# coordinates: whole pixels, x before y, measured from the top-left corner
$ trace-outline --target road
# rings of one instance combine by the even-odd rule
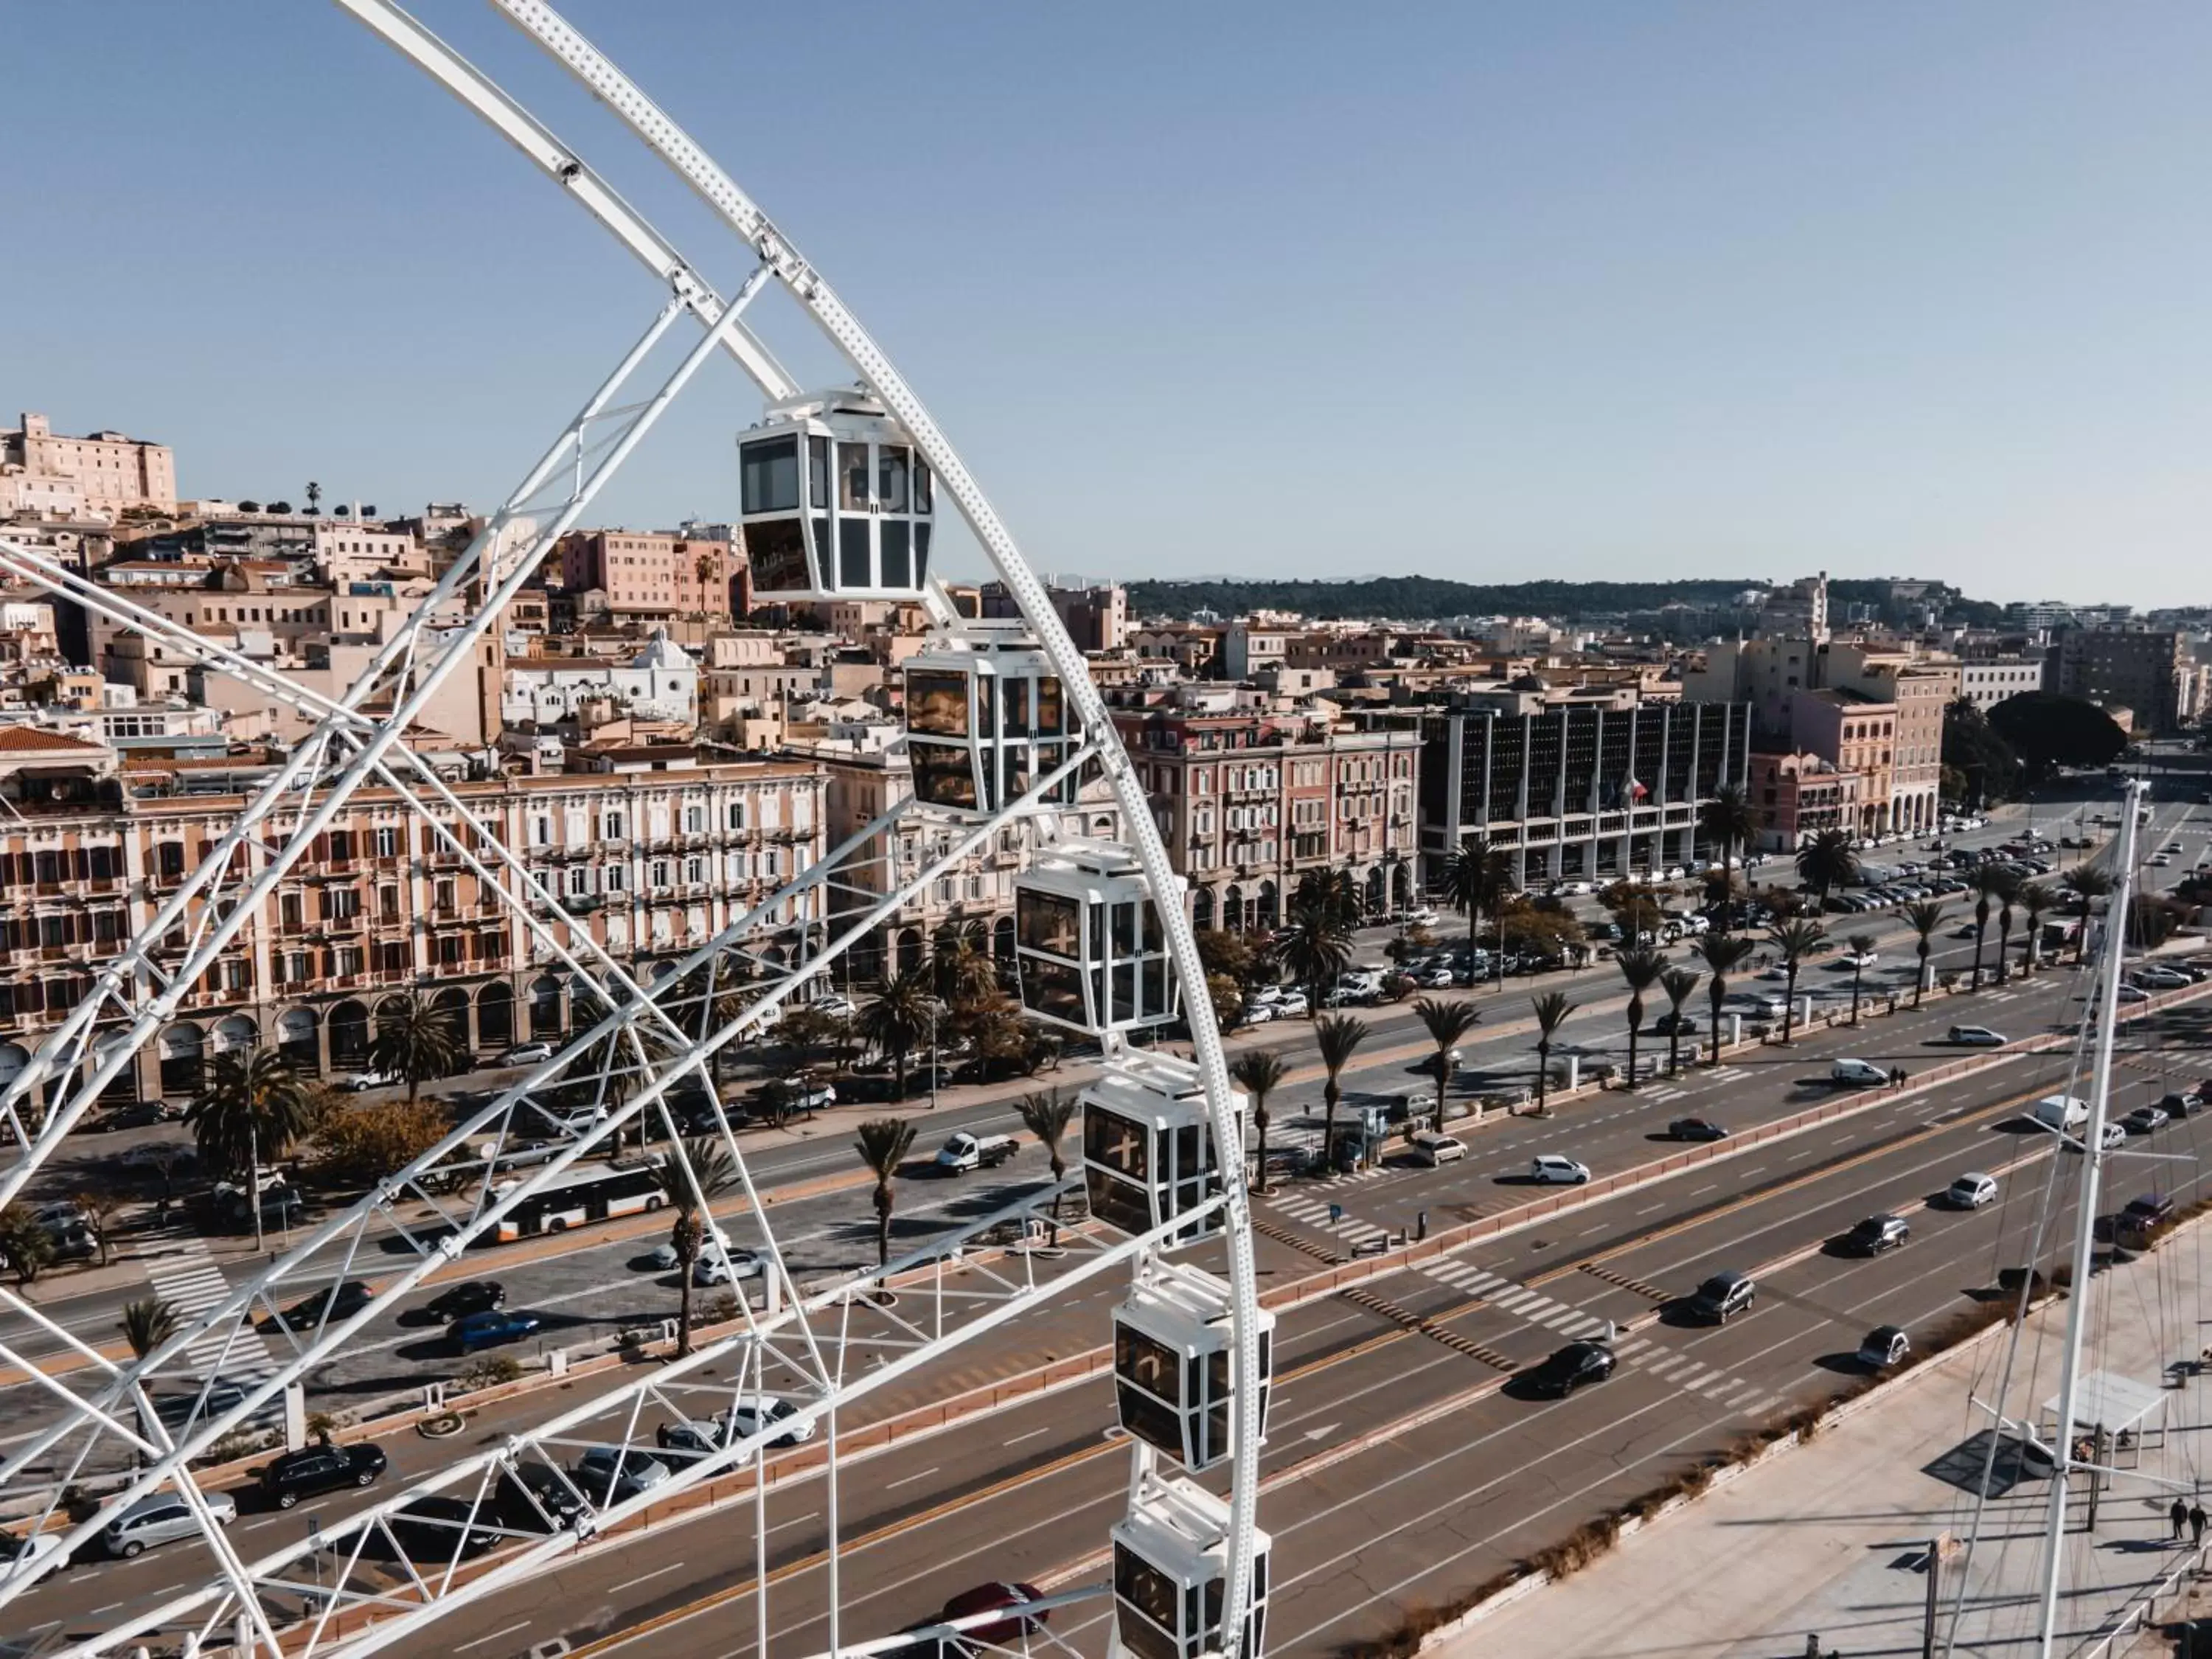
[[[2057,1086],[2057,1061],[2010,1060],[1937,1100],[1907,1097],[1369,1286],[1393,1308],[1441,1322],[1484,1352],[1525,1366],[1584,1321],[1648,1319],[1654,1302],[1618,1279],[1678,1295],[1717,1265],[1762,1270],[1759,1306],[1721,1331],[1652,1325],[1623,1340],[1624,1371],[1595,1396],[1540,1406],[1492,1391],[1506,1372],[1346,1297],[1329,1297],[1285,1314],[1267,1469],[1281,1477],[1353,1434],[1442,1407],[1437,1420],[1279,1486],[1264,1514],[1278,1540],[1273,1649],[1315,1652],[1375,1638],[1409,1601],[1455,1594],[1559,1531],[1610,1493],[1629,1494],[1758,1420],[1820,1394],[1867,1325],[1887,1320],[1924,1332],[2025,1244],[2014,1239],[2022,1194],[2052,1162],[2000,1103]],[[1805,1085],[1839,1053],[1919,1067],[1947,1055],[1941,1032],[1970,1018],[2020,1036],[2075,1017],[2071,975],[2049,974],[1864,1026],[1822,1031],[1723,1066],[1467,1131],[1473,1155],[1462,1164],[1285,1188],[1259,1211],[1280,1237],[1260,1241],[1264,1283],[1287,1283],[1358,1243],[1357,1228],[1394,1233],[1504,1208],[1529,1195],[1514,1179],[1534,1151],[1563,1150],[1608,1174],[1674,1150],[1650,1139],[1669,1116],[1694,1110],[1741,1132],[1827,1092]],[[1095,1549],[1120,1502],[1126,1463],[1109,1437],[1105,1390],[1079,1387],[854,1464],[841,1486],[848,1640],[926,1615],[948,1591],[994,1575],[1045,1577]],[[742,1547],[690,1548],[682,1527],[567,1565],[525,1598],[495,1597],[441,1626],[439,1650],[517,1655],[552,1632],[576,1639],[740,1584],[750,1573],[750,1527]],[[769,1493],[769,1560],[785,1574],[771,1602],[770,1650],[798,1652],[828,1644],[819,1620],[823,1483],[811,1477]],[[25,1602],[40,1620],[100,1622],[198,1574],[197,1546],[176,1546],[130,1563],[84,1563]],[[1911,1206],[1966,1166],[2004,1170],[2002,1206],[1977,1216],[1913,1215],[1913,1245],[1874,1262],[1832,1261],[1819,1246],[1864,1212]],[[955,1360],[962,1380],[1095,1342],[1103,1329],[1103,1287]],[[2126,1068],[2122,1108],[2206,1070],[2201,1023],[2179,1013],[2161,1019]],[[627,1247],[599,1247],[516,1270],[510,1282],[550,1304],[571,1280],[635,1299]],[[744,1651],[753,1618],[742,1595],[656,1636],[655,1652]],[[836,1194],[777,1211],[778,1237],[835,1240],[865,1214],[859,1198]],[[900,1183],[917,1235],[954,1206],[983,1201],[981,1183]],[[488,1410],[472,1426],[478,1445],[547,1408],[526,1401]],[[1365,1066],[1352,1081],[1373,1094],[1418,1085],[1398,1058]],[[239,1524],[249,1553],[304,1518],[249,1511]],[[1469,1057],[1473,1067],[1526,1050],[1526,1032],[1493,1028]],[[409,1437],[391,1443],[402,1473],[434,1467],[440,1449]],[[845,1162],[840,1145],[779,1147],[795,1169]],[[2146,1162],[2130,1179],[2185,1191],[2197,1176]],[[951,1386],[924,1376],[873,1407],[884,1413]],[[1413,1042],[1403,1016],[1381,1015],[1370,1049]],[[988,1181],[1006,1190],[1042,1177],[1035,1152]],[[1618,1000],[1595,997],[1585,1019],[1619,1022]],[[2167,1133],[2171,1147],[2193,1152],[2200,1119]],[[1502,1028],[1525,990],[1492,1000]],[[1004,1106],[976,1106],[969,1121],[999,1121]],[[368,1353],[347,1360],[373,1370],[393,1360]],[[1960,1249],[1986,1234],[1988,1258]]]

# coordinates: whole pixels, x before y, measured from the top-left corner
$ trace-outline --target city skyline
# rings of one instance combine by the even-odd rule
[[[1060,15],[861,14],[876,50],[851,60],[793,20],[763,15],[722,54],[703,9],[640,24],[603,5],[576,15],[717,153],[742,157],[766,204],[876,316],[1041,563],[1133,578],[1201,569],[1325,577],[1353,544],[1368,568],[1501,581],[1524,569],[1590,580],[1735,571],[1936,575],[1990,599],[2187,604],[2208,501],[2191,457],[2204,420],[2190,273],[2206,249],[2178,212],[2206,131],[2185,77],[2209,25],[2176,12],[2118,37],[2054,9],[2009,13],[2001,38],[1966,11],[1897,23],[1605,10],[1574,18],[1431,18],[1390,35],[1315,10],[1216,14],[1133,29]],[[438,92],[356,40],[335,8],[216,21],[126,7],[120,31],[67,9],[18,23],[27,58],[98,57],[115,96],[96,129],[68,119],[61,76],[25,87],[22,129],[100,185],[49,207],[80,246],[159,247],[157,283],[139,259],[77,259],[57,283],[49,241],[0,251],[0,280],[40,296],[40,328],[19,341],[9,390],[66,432],[113,426],[174,447],[184,493],[297,496],[307,478],[387,510],[495,497],[651,302],[650,286]],[[604,520],[647,528],[732,512],[731,435],[760,412],[735,376],[709,375],[607,501]],[[684,246],[736,252],[618,130],[556,94],[544,112]],[[924,92],[891,151],[861,132],[720,91],[741,60],[866,104]],[[510,61],[516,42],[490,13],[447,7],[425,19],[485,62]],[[828,359],[786,313],[769,331],[802,374]],[[1443,476],[1448,488],[1393,496],[1404,476]],[[208,85],[242,78],[253,100],[208,99]],[[890,153],[897,175],[854,189]]]

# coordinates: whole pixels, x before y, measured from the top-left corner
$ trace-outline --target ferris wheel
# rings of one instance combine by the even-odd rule
[[[1125,1292],[1092,1338],[1131,1458],[1127,1510],[1035,1609],[1110,1593],[1104,1645],[1146,1659],[1261,1651],[1269,1541],[1255,1523],[1273,1321],[1258,1303],[1243,1170],[1243,1130],[1188,916],[1146,794],[1079,653],[980,487],[890,360],[793,243],[687,134],[548,4],[493,0],[497,9],[616,114],[720,217],[749,263],[721,292],[568,144],[475,66],[389,0],[337,3],[462,101],[618,239],[654,279],[646,327],[465,550],[342,696],[324,696],[30,549],[0,542],[0,567],[256,689],[313,726],[198,864],[161,887],[153,916],[0,1095],[21,1155],[0,1173],[0,1204],[17,1198],[64,1152],[89,1107],[160,1033],[239,931],[360,791],[398,803],[589,995],[569,1036],[424,1152],[159,1335],[140,1358],[113,1358],[12,1291],[0,1296],[52,1348],[0,1356],[40,1389],[43,1416],[0,1455],[0,1506],[65,1556],[119,1536],[110,1526],[161,1497],[214,1562],[207,1579],[58,1633],[40,1655],[225,1649],[268,1656],[420,1650],[439,1620],[649,1530],[717,1523],[708,1544],[750,1571],[751,1653],[773,1652],[767,1498],[792,1480],[824,1486],[828,1573],[808,1583],[831,1651],[874,1650],[882,1632],[841,1618],[837,1488],[897,1436],[878,1407],[890,1389],[943,1391],[959,1353],[1109,1282]],[[703,943],[642,979],[580,926],[544,878],[404,737],[690,380],[714,357],[732,358],[764,396],[763,419],[737,436],[733,488],[759,600],[892,599],[924,606],[933,632],[904,671],[914,791]],[[1014,977],[1030,1017],[1098,1040],[1104,1058],[1079,1100],[1085,1219],[1061,1224],[1056,1182],[933,1233],[921,1249],[821,1281],[798,1273],[717,1086],[716,1055],[767,1031],[907,901],[983,849],[1019,848]],[[705,1224],[699,1249],[732,1281],[754,1242],[761,1269],[721,1322],[653,1345],[653,1364],[578,1376],[522,1428],[373,1489],[303,1540],[257,1551],[201,1474],[234,1437],[274,1421],[298,1444],[310,1374],[395,1320],[404,1299],[459,1277],[464,1249],[510,1234],[625,1145],[650,1134],[697,1212],[713,1213],[702,1162],[726,1160],[747,1238]],[[963,619],[931,570],[933,532],[948,506],[969,528],[1019,610],[1018,622]],[[777,288],[825,335],[857,379],[817,390],[795,382],[748,320]],[[1068,1620],[1009,1619],[1001,1607],[936,1626],[966,1651],[1071,1651]],[[513,1167],[533,1091],[583,1075],[604,1088],[539,1162]],[[27,1553],[0,1565],[0,1630],[34,1626],[42,1571]],[[621,1478],[671,1419],[712,1430],[649,1488]],[[240,1385],[216,1380],[274,1319],[274,1352]],[[687,1139],[671,1103],[672,1091],[706,1098],[710,1133]],[[1129,1040],[1178,1018],[1188,1026],[1190,1059]],[[1103,795],[1118,809],[1119,836],[1071,808]]]

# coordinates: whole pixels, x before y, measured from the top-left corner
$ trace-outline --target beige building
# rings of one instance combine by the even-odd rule
[[[434,836],[385,791],[357,793],[185,998],[174,1020],[108,1090],[111,1100],[188,1097],[216,1054],[270,1044],[317,1074],[362,1069],[380,1002],[410,988],[428,995],[477,1054],[569,1031],[575,989],[566,969]],[[561,899],[568,921],[650,981],[822,855],[823,775],[805,763],[752,763],[462,782],[456,792]],[[0,815],[0,1070],[12,1070],[90,990],[95,973],[230,825],[269,768],[218,763],[131,763],[120,787],[112,752],[54,734],[0,730],[0,786],[12,811]],[[766,963],[783,963],[818,915],[813,895],[752,939]]]
[[[733,585],[744,565],[743,556],[726,537],[614,530],[574,531],[561,538],[556,550],[562,582],[571,593],[596,590],[605,593],[607,611],[619,617],[658,619],[678,615],[703,615],[727,619],[733,615]]]
[[[341,592],[352,582],[370,580],[392,570],[426,578],[431,574],[428,552],[411,534],[355,522],[330,520],[317,522],[313,534],[313,559],[325,580]]]
[[[25,412],[17,428],[0,431],[0,480],[10,484],[16,495],[31,498],[19,510],[40,512],[50,516],[72,517],[81,514],[111,517],[129,508],[174,512],[177,496],[173,458],[168,447],[132,439],[122,433],[104,430],[77,438],[54,434],[46,416]]]

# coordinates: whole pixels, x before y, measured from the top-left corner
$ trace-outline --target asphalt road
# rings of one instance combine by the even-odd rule
[[[1520,1364],[1542,1356],[1576,1317],[1627,1319],[1651,1310],[1650,1298],[1582,1269],[1585,1261],[1638,1284],[1678,1293],[1717,1264],[1747,1268],[1812,1249],[1775,1272],[1755,1311],[1718,1332],[1656,1328],[1644,1353],[1595,1395],[1541,1407],[1496,1395],[1279,1489],[1264,1514],[1279,1542],[1271,1648],[1320,1652],[1377,1634],[1408,1601],[1464,1589],[1626,1483],[1642,1481],[1824,1385],[1868,1323],[1925,1326],[1957,1305],[1984,1242],[1995,1261],[2033,1163],[2005,1175],[2003,1209],[1960,1218],[1914,1215],[1911,1246],[1869,1263],[1819,1255],[1820,1243],[1870,1210],[1911,1204],[1969,1164],[1988,1169],[2040,1154],[1985,1108],[2056,1082],[2051,1061],[2012,1060],[1936,1099],[1904,1099],[1778,1144],[1775,1167],[1739,1157],[1494,1243],[1463,1261],[1376,1282],[1376,1292]],[[1042,1576],[1095,1548],[1120,1501],[1126,1461],[1110,1451],[1104,1390],[1077,1389],[870,1460],[842,1489],[844,1580],[847,1640],[926,1615],[950,1591],[986,1577]],[[1534,1150],[1564,1150],[1607,1173],[1670,1151],[1648,1139],[1666,1117],[1693,1111],[1741,1128],[1801,1107],[1829,1058],[1844,1052],[1913,1066],[1948,1054],[1933,1039],[1952,1020],[1990,1024],[2017,1036],[2072,1016],[2070,975],[2049,975],[1799,1044],[1534,1119],[1472,1128],[1466,1164],[1279,1193],[1260,1213],[1324,1250],[1362,1224],[1393,1231],[1501,1207],[1527,1195],[1510,1178]],[[1285,1316],[1268,1468],[1285,1472],[1349,1433],[1438,1405],[1502,1373],[1364,1307],[1332,1297]],[[439,1652],[520,1653],[550,1633],[614,1628],[749,1576],[751,1529],[732,1524],[726,1547],[683,1545],[699,1528],[674,1528],[560,1570],[526,1599],[496,1598],[441,1626]],[[811,1479],[769,1495],[770,1560],[787,1571],[771,1602],[771,1650],[798,1652],[828,1644],[806,1605],[823,1539],[822,1482]],[[198,1574],[198,1546],[179,1545],[130,1563],[85,1563],[20,1603],[39,1621],[101,1622]],[[514,1270],[513,1302],[568,1306],[579,1319],[640,1301],[628,1247],[600,1247]],[[956,1361],[964,1376],[1099,1338],[1103,1288]],[[2201,1025],[2172,1016],[2126,1071],[2121,1107],[2205,1070]],[[655,1638],[655,1652],[743,1652],[753,1628],[749,1604],[720,1606]],[[776,1211],[780,1239],[844,1248],[864,1203],[844,1194]],[[756,1164],[793,1181],[850,1163],[841,1138],[827,1145],[793,1144]],[[981,1184],[912,1182],[901,1200],[918,1233],[941,1208],[982,1201]],[[1352,1082],[1373,1094],[1423,1086],[1395,1060],[1365,1067]],[[1312,1270],[1311,1253],[1263,1239],[1261,1265],[1273,1280]],[[1497,1030],[1470,1051],[1470,1069],[1526,1051],[1526,1033]],[[471,1426],[480,1445],[540,1407],[490,1409]],[[392,1443],[402,1472],[432,1468],[441,1450],[410,1439]],[[411,1339],[404,1331],[343,1364],[391,1367]],[[2143,1163],[2127,1179],[2184,1191],[2178,1164]],[[1370,1050],[1414,1041],[1403,1015],[1384,1015]],[[303,1516],[248,1514],[239,1527],[275,1539]],[[1007,1190],[1042,1176],[1035,1152],[991,1180]],[[1004,1121],[1003,1105],[943,1113],[950,1124]],[[2191,1151],[2201,1120],[2166,1133],[2160,1149]],[[1617,996],[1577,1018],[1620,1022]],[[1492,999],[1501,1024],[1525,989]],[[925,1376],[901,1401],[951,1386]],[[1297,1091],[1285,1091],[1278,1121],[1297,1115]],[[1349,1224],[1327,1224],[1328,1201],[1343,1205]],[[942,1516],[940,1504],[988,1492]],[[333,1367],[331,1387],[358,1380]]]

